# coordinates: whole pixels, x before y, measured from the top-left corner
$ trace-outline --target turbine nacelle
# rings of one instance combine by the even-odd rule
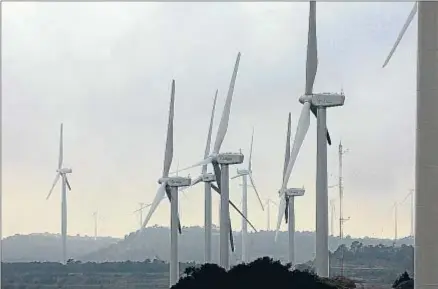
[[[68,168],[60,168],[62,169],[57,169],[56,171],[61,174],[63,174],[72,173],[72,169]]]
[[[288,197],[292,197],[303,196],[305,192],[305,189],[303,188],[287,188],[289,189],[281,190],[279,191],[280,197],[283,194]]]
[[[210,173],[205,173],[200,176],[202,182],[208,183],[216,181],[216,178],[214,174]]]
[[[246,169],[237,169],[237,174],[240,175],[249,175],[250,173],[250,171]]]
[[[239,164],[243,163],[244,157],[245,156],[241,153],[234,153],[228,152],[226,153],[221,153],[217,155],[215,159],[217,163],[227,165],[232,165]]]
[[[181,187],[190,186],[191,184],[191,178],[182,177],[178,176],[173,176],[175,177],[170,177],[160,178],[158,181],[159,184],[166,183],[168,186],[173,187]]]
[[[313,106],[320,107],[329,107],[344,106],[345,96],[343,93],[317,93],[315,94],[307,95],[303,95],[299,98],[299,102],[303,104],[306,102],[310,102]]]

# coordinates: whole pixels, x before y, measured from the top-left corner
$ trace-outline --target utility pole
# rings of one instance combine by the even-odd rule
[[[350,218],[344,218],[343,215],[343,161],[343,155],[348,152],[348,149],[344,150],[341,141],[339,144],[339,149],[338,153],[339,159],[339,181],[338,185],[339,193],[339,235],[341,246],[344,235],[343,234],[343,226],[344,222],[348,221]],[[340,275],[343,276],[344,272],[344,252],[343,245],[341,250],[340,271],[341,269]]]

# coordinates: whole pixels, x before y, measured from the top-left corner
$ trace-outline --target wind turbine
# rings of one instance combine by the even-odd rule
[[[237,175],[231,178],[232,179],[242,177],[242,212],[244,216],[248,216],[247,200],[248,176],[251,183],[251,187],[252,187],[258,199],[261,206],[262,210],[264,210],[263,204],[254,182],[252,175],[252,158],[253,144],[254,130],[253,130],[251,139],[250,150],[250,154],[247,169],[237,169]],[[247,245],[247,223],[246,219],[242,218],[242,231],[241,235],[242,239],[241,238],[242,244],[242,257],[241,255],[242,262],[248,262]]]
[[[265,205],[267,209],[267,231],[270,231],[271,230],[270,226],[271,220],[270,209],[270,205],[273,204],[277,206],[276,202],[275,202],[269,198],[268,198],[265,203]]]
[[[415,190],[411,189],[409,192],[400,204],[400,205],[404,204],[406,200],[410,197],[410,220],[411,222],[410,227],[411,225],[410,232],[410,236],[413,237],[414,235],[414,198],[414,194]]]
[[[93,211],[94,227],[94,240],[97,240],[98,228],[98,213],[96,210],[94,213]]]
[[[143,224],[143,228],[146,227],[152,215],[159,205],[161,201],[166,195],[170,202],[171,208],[171,228],[170,237],[171,241],[170,264],[170,287],[177,283],[179,275],[178,260],[178,230],[181,234],[181,227],[178,215],[178,191],[179,187],[189,186],[191,182],[191,178],[186,178],[179,176],[175,176],[169,177],[169,172],[173,156],[173,128],[174,110],[175,88],[175,81],[172,80],[171,96],[166,144],[162,177],[158,181],[160,186],[152,203]]]
[[[326,109],[331,107],[342,106],[345,100],[344,92],[338,93],[313,93],[313,86],[317,70],[318,61],[317,54],[316,23],[316,5],[315,1],[310,1],[309,25],[306,68],[306,82],[304,94],[298,99],[303,106],[299,120],[290,159],[280,193],[283,199],[285,190],[298,154],[310,125],[310,111],[317,116],[317,163],[316,186],[316,272],[320,277],[329,277],[328,218],[328,198],[327,175],[327,148],[326,137],[329,144],[331,143],[326,124]]]
[[[196,164],[184,169],[184,170],[199,166],[207,165],[211,163],[213,166],[215,177],[218,187],[211,186],[221,195],[220,208],[220,265],[227,270],[229,267],[229,237],[231,224],[229,214],[229,186],[229,166],[243,163],[244,157],[242,153],[233,153],[229,152],[223,153],[219,152],[227,131],[233,93],[241,55],[239,51],[236,61],[223,111],[212,153],[207,158]]]
[[[294,198],[299,196],[303,196],[305,192],[304,187],[303,189],[295,188],[282,188],[280,191],[280,202],[277,220],[277,224],[275,238],[277,242],[278,234],[283,216],[285,217],[285,222],[288,223],[289,243],[288,249],[289,257],[289,261],[294,267],[295,263],[295,225],[294,202]],[[285,157],[283,171],[283,184],[284,181],[287,165],[289,163],[290,153],[290,146],[291,124],[291,115],[289,112],[288,120],[287,133],[286,144]]]
[[[61,196],[62,200],[61,209],[61,224],[62,246],[62,260],[63,264],[66,264],[67,258],[67,244],[66,246],[67,238],[67,197],[66,193],[67,189],[71,192],[71,187],[66,174],[72,173],[72,169],[63,167],[63,125],[61,122],[60,129],[60,141],[59,152],[58,167],[56,171],[56,175],[53,183],[48,195],[47,194],[46,201],[50,198],[54,188],[61,177]]]
[[[438,16],[438,2],[431,1],[416,2],[393,47],[384,65],[388,63],[401,40],[408,26],[418,10],[417,65],[417,88],[416,141],[416,158],[415,219],[415,238],[414,261],[415,288],[430,288],[431,284],[438,284],[438,274],[431,268],[438,268],[438,246],[436,246],[436,239],[438,235],[438,227],[429,225],[438,223],[438,213],[437,209],[438,197],[436,190],[438,186],[438,162],[436,150],[438,146],[438,119],[436,111],[438,104],[437,92],[438,88],[438,59],[435,54],[438,49],[438,26],[436,20]]]
[[[151,204],[146,204],[142,202],[140,202],[139,205],[139,209],[136,210],[132,213],[136,214],[134,213],[139,213],[140,227],[140,231],[141,231],[143,223],[143,210],[151,206]]]
[[[392,209],[394,209],[394,235],[393,246],[395,246],[398,239],[398,203],[396,202],[394,202]]]
[[[212,256],[211,258],[212,251],[212,202],[211,189],[213,188],[216,192],[220,193],[219,189],[213,183],[216,179],[215,174],[207,172],[207,164],[204,165],[202,164],[201,175],[192,181],[191,186],[193,186],[201,182],[205,183],[204,184],[205,198],[205,215],[204,222],[205,242],[204,253],[205,263],[212,263]],[[216,90],[209,127],[204,155],[205,160],[209,156],[213,121],[218,91]],[[229,203],[248,223],[252,228],[256,231],[255,227],[251,224],[242,212],[235,206],[233,202],[229,201]],[[230,229],[229,235],[231,248],[234,253],[234,245],[232,229],[230,221]]]

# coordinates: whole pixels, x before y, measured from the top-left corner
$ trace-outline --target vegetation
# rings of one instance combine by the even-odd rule
[[[185,276],[171,289],[202,289],[206,288],[213,289],[224,289],[269,288],[273,286],[277,288],[323,289],[344,288],[342,287],[336,287],[337,283],[328,279],[323,279],[308,271],[291,270],[291,264],[283,265],[278,261],[274,261],[268,257],[262,257],[248,264],[240,264],[233,267],[228,271],[214,264],[205,264],[198,268],[188,268],[185,272]]]
[[[398,277],[394,282],[392,286],[392,288],[401,289],[410,289],[414,288],[414,281],[409,275],[406,271]]]
[[[339,246],[330,256],[331,269],[331,273],[335,275],[340,275],[341,260],[343,254],[344,266],[344,275],[355,278],[359,280],[361,279],[369,283],[390,284],[400,273],[405,271],[413,273],[413,266],[414,262],[413,257],[413,247],[404,245],[399,247],[379,245],[370,245],[366,246],[359,242],[355,241],[348,247],[344,245]]]

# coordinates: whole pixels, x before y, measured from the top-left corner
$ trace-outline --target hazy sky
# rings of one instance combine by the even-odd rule
[[[68,234],[93,234],[93,211],[99,209],[99,234],[121,236],[138,228],[138,216],[132,213],[140,202],[150,202],[155,195],[162,170],[171,78],[176,80],[174,168],[192,164],[203,156],[210,112],[215,90],[220,89],[213,138],[218,124],[237,52],[242,53],[227,136],[222,147],[224,151],[237,151],[240,147],[248,156],[251,128],[255,127],[253,164],[254,178],[262,195],[276,199],[282,175],[287,114],[292,112],[292,130],[294,135],[301,107],[298,98],[304,91],[306,50],[309,4],[302,3],[2,3],[2,160],[3,236],[21,233],[60,231],[60,189],[59,185],[49,201],[45,200],[56,170],[58,154],[59,124],[64,123],[65,147],[65,165],[74,169],[69,178],[73,189],[68,196]],[[384,71],[381,66],[411,8],[412,3],[317,3],[317,25],[319,60],[315,91],[339,91],[343,88],[346,96],[345,107],[328,110],[328,124],[334,144],[328,150],[329,184],[337,181],[337,146],[340,140],[350,151],[344,158],[345,198],[346,215],[351,217],[345,228],[347,234],[391,237],[393,233],[392,203],[396,200],[401,201],[414,185],[414,144],[416,89],[416,20],[409,29],[390,64]],[[288,186],[305,186],[307,194],[296,201],[297,229],[315,230],[315,210],[316,121],[312,119],[310,128]],[[203,221],[203,189],[201,185],[188,191],[181,197],[183,226],[201,225]],[[249,193],[249,217],[258,228],[266,228],[266,212],[262,212],[253,193]],[[169,203],[164,201],[151,220],[150,224],[169,225]],[[399,208],[400,236],[409,234],[409,201]],[[230,182],[232,200],[239,205],[242,192],[237,179]],[[214,196],[214,222],[218,221],[218,197]],[[240,228],[240,218],[232,213],[234,228]],[[338,197],[337,189],[329,189],[329,199]],[[276,208],[272,208],[272,227],[276,218]],[[195,178],[199,172],[198,168],[189,172]]]

